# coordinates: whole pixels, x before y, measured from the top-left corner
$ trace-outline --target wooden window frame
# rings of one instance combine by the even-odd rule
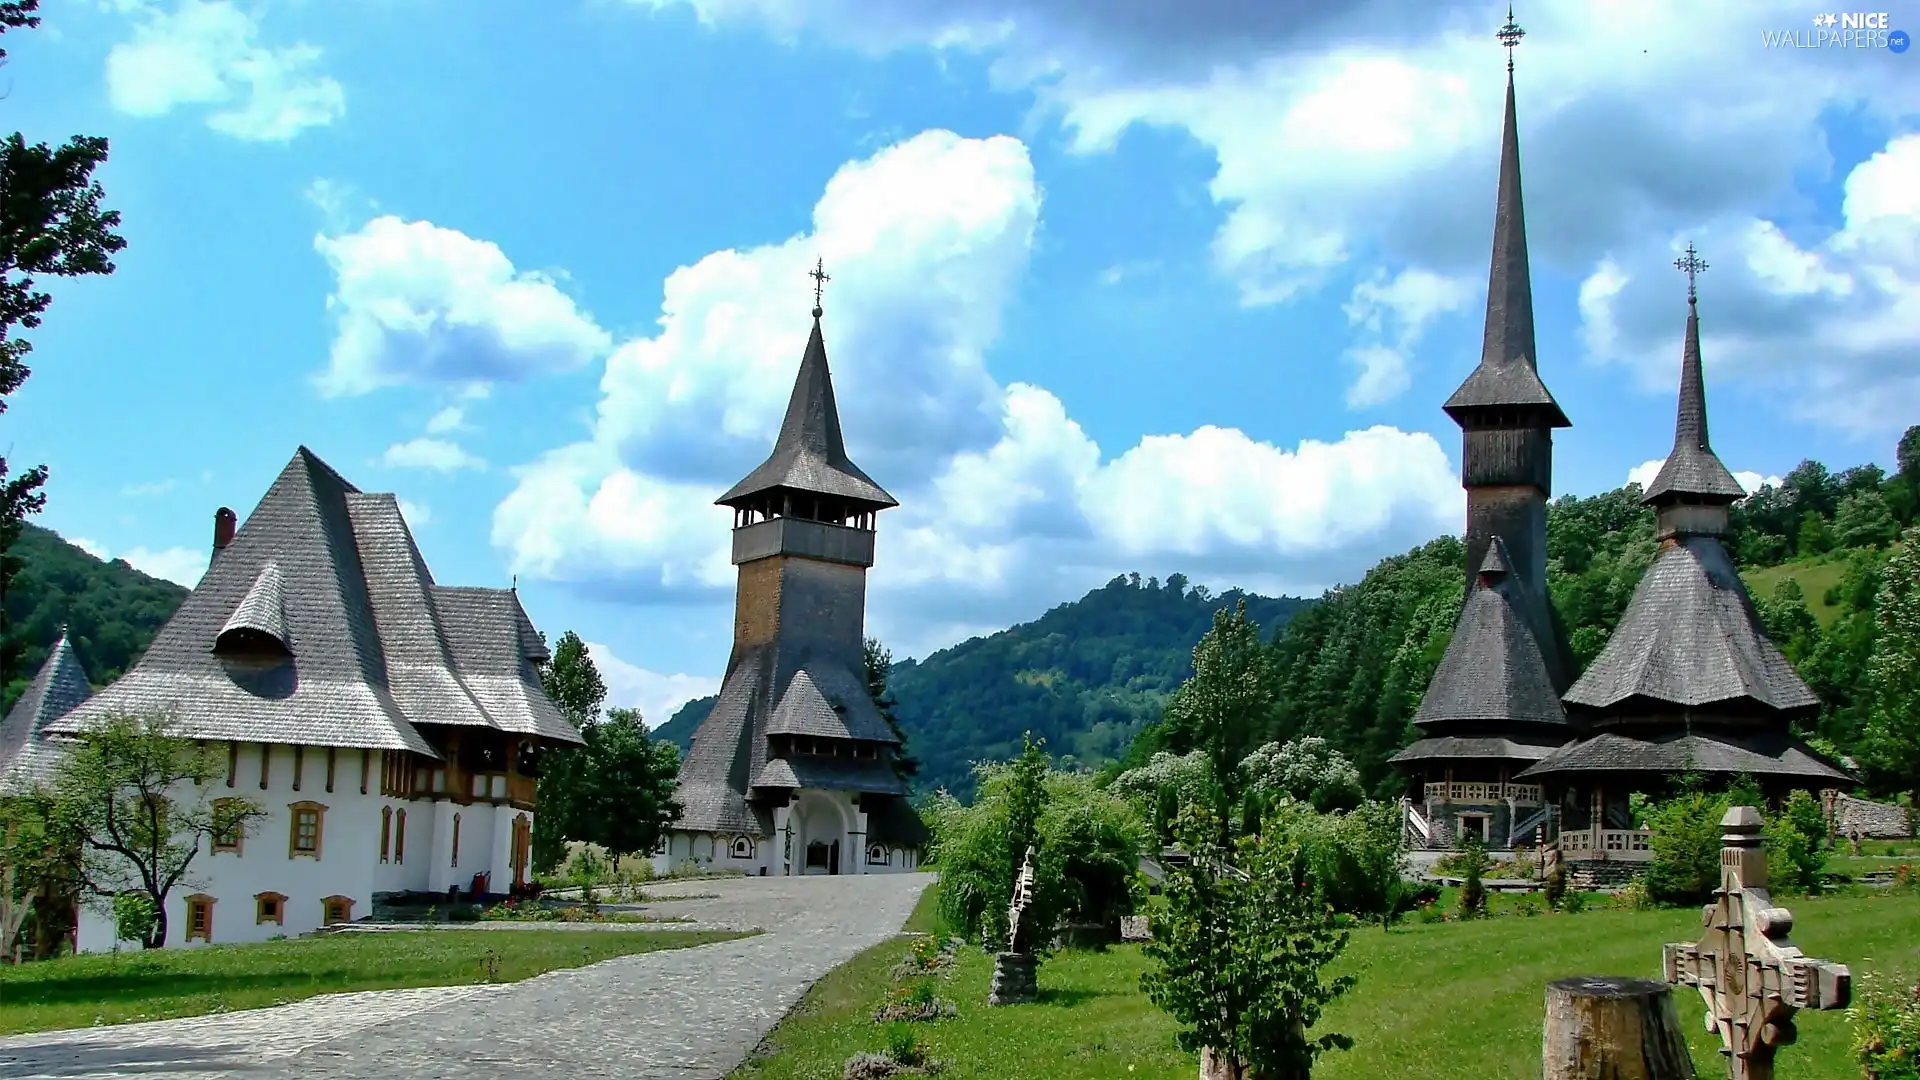
[[[322,854],[324,830],[324,818],[327,806],[307,799],[289,804],[290,815],[289,832],[289,858],[308,857],[319,860]],[[300,815],[311,811],[315,816],[314,845],[312,850],[301,850],[298,845],[300,833]]]
[[[381,809],[381,831],[379,855],[379,862],[385,864],[390,861],[391,839],[391,833],[393,818],[393,809],[384,805]]]
[[[353,922],[352,912],[355,902],[351,897],[336,894],[322,899],[323,910],[322,925],[327,926]],[[336,908],[342,909],[340,918],[335,918]]]
[[[730,845],[730,857],[736,859],[752,859],[754,855],[754,846],[752,840],[745,836],[735,836]]]
[[[197,938],[210,944],[212,940],[211,933],[213,922],[214,907],[217,902],[216,898],[204,893],[195,893],[185,898],[186,910],[184,941],[191,941]],[[194,918],[196,911],[204,910],[204,927],[197,931],[194,926]]]
[[[256,926],[270,921],[277,925],[284,926],[287,898],[284,894],[271,891],[265,891],[255,895],[256,907]],[[270,917],[267,910],[268,905],[273,905],[273,912]]]
[[[245,835],[245,822],[240,822],[235,824],[232,844],[222,843],[218,833],[209,833],[209,846],[210,854],[231,853],[239,856],[243,854],[243,846]],[[211,805],[216,811],[224,804],[231,804],[241,800],[230,798],[220,798],[212,801]]]
[[[399,865],[404,863],[404,851],[406,832],[406,809],[402,806],[395,815],[395,831],[393,863]]]

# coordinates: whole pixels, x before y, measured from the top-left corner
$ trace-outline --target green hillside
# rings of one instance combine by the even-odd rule
[[[9,708],[41,665],[65,625],[89,676],[96,688],[112,681],[132,665],[189,593],[180,585],[144,574],[118,559],[106,563],[44,528],[27,523],[11,554],[23,565],[5,599],[12,628],[4,680],[5,707]]]
[[[1772,597],[1784,580],[1792,579],[1797,583],[1809,608],[1823,628],[1829,628],[1844,613],[1837,591],[1849,566],[1844,558],[1836,559],[1826,555],[1815,555],[1805,559],[1797,559],[1775,566],[1743,570],[1742,576],[1750,592],[1757,597]]]

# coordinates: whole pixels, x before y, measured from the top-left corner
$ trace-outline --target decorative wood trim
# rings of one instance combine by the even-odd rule
[[[291,789],[296,792],[301,790],[304,755],[304,746],[300,744],[293,744],[293,773]]]
[[[260,790],[267,790],[269,786],[271,748],[272,743],[259,743],[261,759],[259,785]]]
[[[352,921],[352,910],[355,902],[352,898],[342,895],[332,895],[322,899],[323,909],[323,926],[333,925]]]
[[[456,811],[452,816],[451,837],[451,850],[450,867],[458,869],[458,862],[460,841],[461,815]]]
[[[265,891],[255,895],[256,907],[256,926],[270,921],[278,925],[284,925],[287,896],[283,894],[271,891]]]
[[[226,787],[231,788],[236,786],[238,756],[238,742],[234,740],[227,740],[228,758],[226,777]]]
[[[406,833],[406,811],[404,807],[399,809],[396,815],[393,862],[397,864],[403,864]]]
[[[186,923],[184,940],[189,941],[197,938],[205,942],[212,943],[211,931],[213,922],[213,910],[217,899],[201,892],[185,897],[186,907]],[[196,928],[196,915],[200,916],[200,926]]]
[[[335,780],[335,770],[337,753],[335,747],[329,746],[326,751],[325,792],[333,793]]]
[[[393,811],[391,807],[382,806],[381,811],[381,829],[379,855],[379,861],[384,864],[389,862],[391,842],[391,830],[393,818]]]
[[[373,751],[366,749],[362,749],[361,754],[360,787],[360,794],[364,795],[368,793],[370,767]]]
[[[327,807],[323,804],[311,801],[300,801],[289,804],[290,815],[289,832],[289,858],[308,857],[317,860],[321,858],[322,843],[324,832],[324,817]],[[300,846],[302,816],[312,814],[313,825],[311,849],[304,849]]]
[[[218,834],[209,834],[209,846],[211,854],[232,853],[238,856],[242,854],[245,831],[245,826],[243,822],[235,825],[231,834],[226,838],[232,842],[227,842]],[[224,806],[240,802],[238,798],[222,798],[213,800],[211,806],[216,812]]]

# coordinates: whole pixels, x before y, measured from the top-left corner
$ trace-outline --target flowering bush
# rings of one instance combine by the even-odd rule
[[[1905,979],[1891,980],[1872,974],[1864,974],[1855,987],[1855,1004],[1846,1011],[1854,1031],[1853,1056],[1862,1071],[1863,1080],[1920,1080],[1920,985],[1912,985]]]

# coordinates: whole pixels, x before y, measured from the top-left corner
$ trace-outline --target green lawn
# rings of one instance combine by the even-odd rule
[[[1828,627],[1839,614],[1840,609],[1825,602],[1826,590],[1839,584],[1846,565],[1840,562],[1808,561],[1794,560],[1776,566],[1747,571],[1742,574],[1750,594],[1757,598],[1770,598],[1779,582],[1787,578],[1795,579],[1803,592],[1806,604],[1823,628]]]
[[[84,955],[0,968],[0,1035],[190,1016],[273,1005],[335,992],[515,981],[556,969],[580,966],[621,955],[700,945],[746,935],[673,931],[581,932],[538,930],[437,930],[370,934],[343,934],[257,943]]]
[[[1315,1072],[1317,1080],[1420,1076],[1424,1080],[1538,1080],[1544,985],[1573,973],[1657,976],[1662,942],[1698,938],[1699,913],[1691,909],[1640,912],[1595,909],[1576,915],[1508,916],[1487,920],[1356,931],[1341,967],[1360,976],[1358,988],[1335,1007],[1321,1027],[1354,1037],[1355,1049],[1330,1056]],[[991,963],[978,949],[965,949],[941,993],[961,1006],[957,1020],[919,1026],[934,1057],[951,1060],[950,1080],[1107,1080],[1190,1080],[1198,1065],[1174,1047],[1174,1026],[1137,991],[1138,979],[1149,963],[1135,946],[1058,955],[1041,967],[1042,1001],[1033,1005],[989,1010],[984,1004]],[[868,1017],[891,983],[888,971],[907,951],[902,940],[869,951],[824,979],[769,1038],[766,1056],[737,1070],[733,1080],[831,1080],[854,1051],[883,1049],[885,1032]],[[1910,894],[1793,899],[1797,943],[1815,956],[1849,962],[1855,970],[1920,968],[1920,898]],[[1840,1013],[1801,1014],[1799,1043],[1781,1053],[1778,1080],[1855,1080],[1860,1073],[1846,1060],[1847,1023]],[[1690,989],[1676,994],[1701,1077],[1724,1075],[1714,1039],[1703,1032],[1701,999]]]

